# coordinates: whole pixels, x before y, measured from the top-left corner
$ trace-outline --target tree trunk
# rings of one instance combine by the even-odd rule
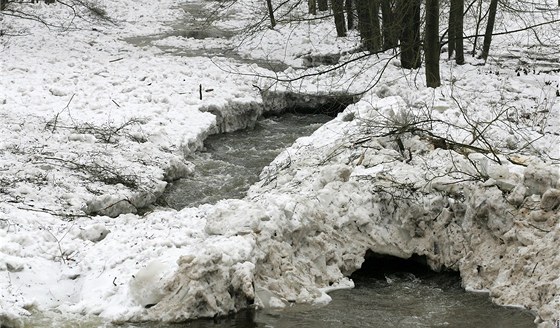
[[[363,45],[365,46],[366,50],[373,53],[381,50],[382,40],[379,16],[379,0],[356,0],[356,8],[358,15],[358,26]]]
[[[308,10],[309,14],[316,15],[317,11],[317,4],[316,0],[308,0]]]
[[[477,18],[475,30],[475,35],[473,43],[472,57],[475,57],[476,53],[477,46],[478,40],[478,36],[482,19],[482,0],[478,0]]]
[[[344,13],[344,0],[331,0],[331,4],[333,11],[335,23],[338,38],[339,37],[345,37],[346,35],[346,23]]]
[[[276,24],[275,18],[274,17],[274,13],[272,5],[271,0],[266,0],[271,23],[271,28],[274,28]]]
[[[462,65],[465,63],[464,56],[463,31],[463,20],[464,0],[451,0],[455,4],[454,8],[454,15],[453,13],[454,19],[454,46],[456,54],[455,57],[456,62],[458,65]]]
[[[456,17],[455,13],[457,4],[457,0],[450,0],[450,8],[448,24],[448,59],[452,58],[455,50],[456,28]]]
[[[487,24],[483,44],[483,48],[481,58],[486,62],[487,58],[489,54],[490,45],[491,45],[493,31],[497,9],[498,0],[491,0],[489,11]]]
[[[372,48],[370,51],[376,52],[380,50],[382,46],[382,38],[380,25],[379,14],[379,0],[369,0],[369,13],[371,21],[372,33]]]
[[[439,69],[440,50],[439,35],[439,0],[426,0],[426,14],[425,37],[424,47],[425,59],[426,83],[428,87],[436,88],[441,85]]]
[[[352,0],[346,0],[345,3],[345,7],[347,19],[347,28],[348,30],[352,30],[354,27],[354,19],[353,8],[353,4]]]
[[[400,38],[401,40],[400,44],[401,56],[401,67],[408,69],[413,69],[421,67],[420,44],[420,0],[400,0],[397,12],[401,15],[399,21],[402,27]]]
[[[328,0],[317,0],[318,6],[318,10],[320,11],[324,11],[328,10]]]
[[[397,30],[398,26],[395,18],[395,14],[393,10],[392,0],[381,0],[382,23],[383,45],[383,50],[390,49],[396,47],[398,43],[398,35]]]
[[[373,48],[371,44],[372,40],[372,32],[370,15],[369,8],[369,0],[356,0],[356,8],[358,19],[358,27],[360,34],[360,36],[362,43],[368,51]]]

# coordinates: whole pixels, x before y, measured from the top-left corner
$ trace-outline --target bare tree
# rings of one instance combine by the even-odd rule
[[[426,13],[425,36],[424,49],[425,57],[426,82],[428,87],[436,88],[441,85],[439,69],[440,50],[439,35],[439,0],[426,0]]]
[[[453,43],[455,51],[455,57],[456,63],[460,65],[464,64],[464,55],[463,32],[463,20],[464,0],[451,0],[450,22],[453,22],[452,27],[450,23],[450,34],[452,29],[454,33],[453,34],[454,36],[452,40],[450,37],[450,44]]]
[[[397,46],[398,42],[398,23],[396,19],[396,15],[394,11],[395,4],[395,0],[381,0],[382,25],[383,43],[383,49],[385,50],[393,48]]]
[[[381,49],[381,45],[382,41],[381,36],[381,32],[379,16],[379,0],[357,0],[356,3],[359,24],[358,25],[362,42],[366,49],[370,52],[375,52]]]
[[[346,35],[346,23],[344,13],[344,0],[331,0],[331,4],[333,11],[335,23],[338,38],[339,37],[345,37]]]
[[[498,0],[491,0],[488,16],[488,20],[484,37],[483,48],[482,52],[481,57],[485,62],[489,54],[489,51],[492,39],[495,20],[497,10]]]
[[[354,27],[354,20],[353,5],[353,1],[351,0],[346,0],[345,3],[345,7],[347,19],[347,28],[348,30],[352,30]]]
[[[373,46],[372,50],[377,51],[381,49],[382,45],[382,37],[380,23],[380,19],[379,15],[380,5],[379,0],[370,0],[370,15],[372,30],[372,38]]]
[[[276,22],[274,16],[274,11],[272,5],[271,0],[266,0],[267,4],[268,11],[270,19],[271,24],[271,28],[273,28],[276,26]]]
[[[450,0],[450,10],[448,24],[448,57],[450,60],[455,52],[455,57],[457,64],[464,64],[463,34],[463,18],[464,0]]]
[[[420,44],[420,0],[399,0],[399,4],[397,9],[398,15],[401,15],[399,21],[401,24],[400,46],[401,58],[401,67],[408,69],[413,69],[421,67]]]
[[[483,4],[482,0],[478,0],[477,11],[477,16],[475,28],[475,34],[473,42],[472,58],[476,55],[476,51],[478,42],[478,35],[480,30],[480,26],[483,20],[486,16],[487,12],[483,15],[482,10]]]
[[[316,0],[308,0],[308,10],[309,14],[316,15],[317,13],[317,4]]]

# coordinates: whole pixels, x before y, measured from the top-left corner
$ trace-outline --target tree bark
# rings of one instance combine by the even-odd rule
[[[473,43],[472,57],[476,56],[476,52],[478,41],[478,36],[482,19],[482,0],[478,0],[477,17],[476,25],[475,30],[475,35]]]
[[[464,56],[463,30],[463,20],[464,0],[452,0],[453,5],[454,27],[454,46],[456,54],[455,56],[455,60],[458,65],[462,65],[465,63]]]
[[[456,27],[455,29],[456,21],[456,17],[455,12],[456,8],[457,0],[450,0],[450,8],[448,24],[448,59],[452,59],[455,49],[455,41],[456,35],[455,36]]]
[[[491,45],[493,31],[497,9],[498,0],[491,0],[489,11],[487,24],[483,44],[483,48],[481,58],[486,62],[487,58],[489,54],[490,45]]]
[[[308,0],[308,10],[309,14],[316,15],[317,11],[317,4],[316,0]]]
[[[398,42],[398,26],[396,21],[395,14],[393,8],[393,0],[381,0],[382,25],[383,45],[383,50],[391,49],[397,46]]]
[[[439,68],[440,50],[439,33],[439,0],[426,0],[426,13],[425,36],[424,49],[425,57],[425,61],[426,83],[428,87],[435,88],[440,86],[441,84]]]
[[[275,18],[274,17],[274,13],[272,5],[271,0],[266,0],[271,23],[271,28],[274,28],[276,24]]]
[[[360,33],[360,37],[363,45],[365,46],[366,50],[370,50],[372,48],[371,44],[372,36],[372,32],[371,23],[368,0],[356,0],[356,8],[358,19],[358,28]]]
[[[371,21],[372,33],[372,49],[369,51],[375,52],[379,51],[382,46],[382,39],[380,23],[379,15],[379,11],[380,7],[379,4],[379,0],[369,0],[369,13]]]
[[[345,7],[347,19],[347,29],[350,30],[354,29],[354,19],[353,8],[353,4],[352,0],[346,0],[345,3]]]
[[[324,11],[328,10],[328,0],[318,0],[317,2],[318,6],[318,10],[320,11]]]
[[[345,37],[346,35],[346,23],[344,13],[344,0],[331,0],[331,4],[333,11],[335,23],[338,38],[339,37]]]
[[[379,0],[356,0],[356,8],[358,15],[358,26],[363,44],[368,52],[378,52],[381,48],[382,40],[379,16]]]
[[[420,0],[400,0],[397,12],[400,16],[399,18],[402,28],[400,36],[401,64],[402,67],[408,69],[413,69],[421,67],[420,44]]]

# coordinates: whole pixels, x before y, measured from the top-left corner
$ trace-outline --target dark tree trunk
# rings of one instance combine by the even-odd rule
[[[274,17],[274,13],[272,5],[271,0],[266,0],[271,23],[271,28],[274,28],[276,24],[275,18]]]
[[[309,14],[316,15],[317,11],[317,4],[316,0],[308,0],[308,10]]]
[[[345,37],[346,35],[346,23],[344,13],[344,0],[332,0],[331,4],[333,11],[335,23],[338,38],[339,37]]]
[[[354,27],[354,19],[353,8],[353,4],[352,0],[346,0],[345,3],[345,7],[347,19],[347,26],[348,30],[352,30]]]
[[[465,8],[465,0],[457,0],[458,4],[455,29],[455,51],[456,53],[455,58],[455,62],[459,65],[463,65],[465,62],[465,47],[463,43],[463,11]]]
[[[464,55],[463,32],[463,20],[464,0],[450,0],[450,10],[449,19],[448,34],[449,38],[448,47],[448,55],[451,59],[455,51],[455,57],[456,63],[460,65],[464,64]]]
[[[382,39],[380,23],[379,15],[379,11],[380,7],[379,4],[379,0],[369,0],[369,13],[371,21],[372,33],[372,49],[369,51],[375,52],[379,51],[382,46]]]
[[[486,62],[487,58],[489,54],[490,45],[491,45],[493,31],[497,9],[498,0],[491,0],[489,11],[487,24],[484,38],[483,47],[481,58]]]
[[[472,58],[473,56],[475,58],[478,41],[478,36],[482,19],[482,0],[478,0],[477,17],[476,25],[475,30],[475,36],[473,42]]]
[[[382,41],[379,17],[379,0],[356,0],[356,8],[358,15],[358,26],[363,44],[368,52],[376,52],[380,50]]]
[[[393,0],[381,0],[382,25],[383,43],[383,50],[391,49],[397,46],[398,40],[398,26],[395,17],[395,15],[392,4]]]
[[[368,51],[373,48],[371,44],[372,40],[372,32],[370,15],[369,8],[369,0],[356,0],[356,8],[358,19],[358,28],[360,33],[360,37],[363,44]]]
[[[448,59],[452,58],[455,50],[456,28],[456,17],[455,12],[456,10],[457,0],[450,0],[450,8],[448,24]]]
[[[420,44],[420,0],[399,0],[399,4],[397,12],[400,16],[399,21],[402,27],[400,36],[401,64],[402,67],[408,69],[413,69],[421,67]]]
[[[424,48],[425,56],[425,60],[426,82],[428,87],[436,88],[441,85],[439,69],[440,50],[439,35],[439,0],[426,0],[426,14],[425,37]]]
[[[328,0],[317,0],[318,8],[319,11],[324,11],[328,10]]]

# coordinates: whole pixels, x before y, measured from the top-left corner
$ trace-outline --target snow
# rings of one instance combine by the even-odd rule
[[[517,75],[517,67],[540,69],[537,59],[502,67],[492,61],[483,67],[476,58],[461,66],[442,60],[442,88],[425,88],[423,70],[405,74],[391,53],[363,57],[356,51],[359,41],[356,34],[336,39],[333,22],[307,21],[280,24],[275,30],[266,28],[225,40],[164,37],[145,47],[136,47],[125,39],[169,33],[171,23],[183,16],[182,1],[97,1],[114,22],[75,18],[66,6],[38,4],[25,7],[59,28],[2,16],[0,95],[0,325],[21,327],[25,317],[43,315],[70,319],[77,315],[118,322],[152,320],[174,321],[230,313],[256,302],[257,306],[282,308],[291,302],[328,304],[330,290],[353,287],[347,276],[360,267],[366,250],[408,258],[413,254],[426,255],[433,269],[447,267],[460,270],[466,290],[488,290],[496,303],[522,305],[537,312],[541,320],[559,319],[558,258],[554,246],[560,232],[558,217],[560,194],[558,76],[551,72]],[[266,90],[327,94],[334,92],[364,93],[361,99],[309,137],[299,139],[263,170],[260,182],[251,187],[247,198],[175,211],[151,207],[168,182],[191,174],[195,168],[184,157],[199,149],[207,135],[248,127],[266,110],[255,84]],[[255,15],[266,10],[260,2],[240,1],[227,8],[217,26],[245,30]],[[274,73],[253,63],[227,58],[205,57],[202,52],[233,47],[242,58],[279,60],[294,67]],[[506,52],[526,51],[532,33],[516,39],[510,36],[495,38],[496,60]],[[312,75],[326,68],[318,59],[332,55],[355,62],[341,70],[318,76]],[[436,147],[422,132],[428,130],[457,144],[446,148]],[[475,151],[465,145],[487,150],[478,132],[482,131],[497,153]],[[558,44],[558,35],[544,31],[547,43]],[[188,48],[192,55],[174,56],[178,48]],[[291,13],[293,19],[307,17],[301,8]],[[413,126],[418,130],[398,134],[400,128]],[[398,135],[406,151],[400,150],[394,137]],[[517,48],[500,50],[508,41]],[[309,78],[300,79],[304,65]],[[199,99],[199,85],[203,85],[203,100]],[[500,21],[506,28],[509,20],[503,16]]]

